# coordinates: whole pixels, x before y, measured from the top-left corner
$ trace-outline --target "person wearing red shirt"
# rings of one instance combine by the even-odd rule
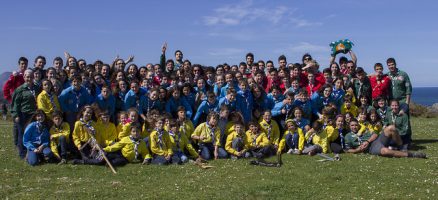
[[[372,90],[372,100],[376,100],[378,97],[382,97],[386,99],[388,99],[389,95],[389,90],[391,81],[390,80],[388,76],[383,74],[383,65],[380,63],[376,63],[374,66],[375,74],[369,78]]]
[[[12,95],[16,88],[17,88],[23,84],[24,82],[23,74],[26,69],[27,69],[28,65],[28,59],[24,57],[20,57],[18,61],[18,71],[14,71],[10,76],[8,80],[5,83],[3,87],[3,91],[4,97],[10,104],[12,100]]]

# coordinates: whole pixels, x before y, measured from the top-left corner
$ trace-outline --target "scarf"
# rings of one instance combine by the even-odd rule
[[[163,136],[163,132],[165,131],[161,130],[161,131],[157,129],[154,130],[158,133],[158,141],[157,141],[160,148],[163,149],[164,143],[163,138],[162,138]]]
[[[207,127],[210,131],[209,135],[210,135],[212,142],[213,146],[215,143],[215,139],[216,141],[215,134],[215,129],[216,129],[215,127],[211,127],[208,123],[208,122],[206,123]]]
[[[134,151],[135,153],[134,162],[138,162],[139,161],[138,157],[139,159],[139,153],[138,149],[140,142],[141,141],[137,139],[137,140],[135,139],[131,136],[129,136],[129,137],[131,141],[134,145]]]
[[[181,134],[178,130],[178,132],[176,135],[173,131],[169,131],[169,135],[173,137],[174,141],[176,144],[177,150],[181,149],[180,148],[180,143],[179,145],[181,137]]]
[[[79,109],[80,105],[79,107],[81,94],[80,91],[75,91],[73,88],[72,93],[75,95],[76,99],[76,108]]]

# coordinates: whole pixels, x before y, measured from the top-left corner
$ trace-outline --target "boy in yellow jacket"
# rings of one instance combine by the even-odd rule
[[[55,111],[52,115],[53,125],[50,129],[49,131],[50,135],[50,144],[51,150],[55,156],[56,157],[60,160],[59,164],[65,164],[67,160],[67,147],[69,140],[70,131],[70,127],[68,123],[64,122],[63,121],[62,113],[59,111]]]
[[[191,136],[194,130],[194,126],[191,120],[186,118],[186,110],[184,106],[180,106],[176,109],[178,110],[177,115],[178,116],[177,120],[180,125],[180,129],[181,133],[185,134],[187,139],[190,141],[191,141]]]
[[[111,163],[115,166],[121,166],[126,164],[129,162],[131,163],[142,162],[142,164],[147,164],[151,163],[152,158],[147,147],[145,143],[140,136],[140,131],[141,133],[140,127],[135,124],[129,127],[131,132],[130,136],[122,138],[123,139],[113,144],[108,146],[103,149],[105,152],[109,152],[107,156]]]
[[[285,148],[286,146],[289,150],[286,152],[289,154],[301,154],[304,148],[305,138],[304,134],[301,128],[299,128],[296,122],[292,119],[287,119],[286,122],[287,129],[279,143],[279,147],[277,151],[277,155],[281,154]]]
[[[249,129],[246,133],[246,142],[248,145],[249,151],[253,157],[260,158],[268,157],[268,156],[272,155],[275,151],[272,146],[269,139],[268,138],[265,133],[261,131],[260,126],[257,122],[251,121],[253,122],[249,122]]]
[[[155,128],[151,133],[149,139],[150,144],[151,152],[153,156],[152,163],[155,164],[162,165],[166,165],[172,163],[176,164],[180,164],[181,162],[178,156],[174,156],[173,148],[168,132],[164,130],[164,124],[165,120],[163,117],[159,117],[155,122]]]
[[[280,137],[280,130],[277,122],[274,120],[272,118],[271,110],[265,110],[262,117],[259,122],[261,129],[262,132],[266,133],[266,135],[270,142],[270,145],[271,143],[276,151],[277,151],[279,143]]]
[[[175,120],[170,120],[169,125],[169,134],[174,154],[180,159],[182,163],[184,163],[188,162],[187,152],[193,159],[197,159],[199,156],[198,154],[191,144],[187,137],[181,130],[183,129],[182,124],[178,124]],[[185,112],[184,110],[184,114],[185,116]],[[180,113],[179,111],[178,114]]]
[[[234,126],[234,131],[228,135],[226,140],[225,149],[231,156],[232,159],[243,158],[249,158],[251,154],[247,151],[249,151],[249,146],[244,129],[244,127],[242,123],[236,123]]]
[[[207,117],[207,121],[197,126],[191,137],[196,142],[198,142],[200,153],[201,158],[208,160],[212,158],[212,153],[215,159],[222,158],[226,158],[228,155],[226,151],[221,147],[220,142],[220,130],[218,126],[217,127],[219,116],[216,112],[210,112]]]
[[[326,131],[324,131],[323,127],[322,129],[323,125],[320,121],[315,121],[313,124],[312,129],[307,132],[305,136],[307,143],[307,144],[302,153],[305,154],[312,156],[318,153],[327,153],[328,151],[328,141]]]
[[[98,143],[102,148],[107,146],[117,141],[118,139],[118,135],[116,130],[116,126],[112,123],[110,121],[110,115],[108,111],[104,111],[100,113],[100,120],[96,124],[96,130],[97,136],[96,134],[96,139]]]
[[[54,111],[61,111],[61,108],[58,99],[57,95],[53,93],[52,84],[50,80],[44,79],[42,82],[42,89],[43,89],[37,98],[37,108],[43,110],[46,115],[49,119],[52,119],[52,115]]]

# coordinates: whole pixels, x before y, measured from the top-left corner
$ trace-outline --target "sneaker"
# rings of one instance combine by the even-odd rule
[[[334,159],[336,161],[340,161],[341,159],[340,155],[339,154],[335,154]]]
[[[388,146],[388,149],[393,150],[398,150],[398,148],[393,146]]]
[[[408,144],[405,144],[401,146],[400,151],[407,152],[408,150]]]
[[[417,158],[426,158],[426,154],[421,152],[410,152],[408,155],[410,154],[410,157]]]
[[[287,154],[293,154],[294,152],[294,150],[293,149],[289,149],[287,152]]]
[[[58,165],[62,165],[67,163],[66,159],[61,159],[61,160],[58,164]]]
[[[72,163],[73,165],[84,164],[84,160],[80,159],[74,159]]]
[[[291,152],[295,155],[300,155],[301,154],[300,150],[296,149],[293,150],[295,151]]]

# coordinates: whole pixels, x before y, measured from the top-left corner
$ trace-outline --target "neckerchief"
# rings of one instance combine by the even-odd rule
[[[155,106],[156,100],[154,101],[150,100],[149,98],[147,106],[147,113],[149,113],[150,109],[151,111],[154,106]],[[152,101],[152,105],[150,105],[150,102]]]
[[[328,96],[327,98],[323,98],[323,105],[324,107],[328,105],[329,104],[329,100],[330,100]]]
[[[386,111],[387,111],[385,107],[383,110],[380,108],[378,109],[382,112],[379,112],[380,114],[381,119],[384,119],[386,116]]]
[[[76,98],[76,108],[79,109],[80,99],[81,95],[80,91],[75,91],[74,87],[72,90],[73,95],[74,94]]]
[[[312,139],[313,141],[313,137],[318,133],[314,131],[310,136],[307,141],[307,144],[312,144],[313,143]]]
[[[43,129],[44,131],[44,127],[42,123],[38,121],[36,121],[36,125],[37,131],[39,135],[37,138],[37,140],[32,143],[38,144],[41,144],[42,140],[41,140]]]
[[[270,124],[270,120],[269,122],[265,121],[264,121],[263,125],[265,128],[266,130],[267,128],[268,134],[267,136],[269,141],[271,139],[272,125]]]
[[[53,95],[48,92],[46,92],[49,97],[50,101],[53,106],[54,110],[58,110],[58,109],[54,101],[54,95]]]
[[[138,140],[135,139],[131,136],[129,136],[129,137],[131,141],[134,145],[134,151],[135,153],[134,162],[138,162],[140,160],[138,159],[140,155],[139,154],[138,148],[140,143],[140,140],[136,139]]]
[[[396,122],[398,115],[394,113],[392,113],[391,118],[391,120],[394,126],[396,123]]]
[[[312,96],[313,92],[313,87],[315,86],[311,83],[309,83],[310,92],[309,96]]]
[[[345,149],[345,140],[344,136],[342,132],[343,131],[342,128],[339,128],[338,130],[340,138],[340,141],[342,149]]]
[[[176,144],[177,150],[181,149],[180,148],[180,145],[179,145],[181,137],[181,134],[178,130],[178,133],[176,134],[172,131],[170,129],[169,134],[169,135],[173,137],[174,141]]]
[[[286,112],[284,121],[285,120],[286,121],[289,116],[289,114],[292,109],[292,105],[286,104],[285,106]]]
[[[28,86],[27,87],[32,95],[33,95],[33,96],[36,100],[36,92],[34,88],[36,87],[32,87],[32,88]]]
[[[140,98],[139,94],[135,94],[136,102],[136,108],[139,110],[141,110],[140,105]]]
[[[297,133],[296,129],[293,133],[292,133],[289,129],[287,134],[291,134],[292,138],[291,137],[292,142],[292,146],[298,145],[296,144],[295,143],[295,142],[293,138],[294,138],[294,137]]]
[[[165,131],[161,130],[161,131],[157,129],[155,129],[158,134],[158,145],[159,145],[161,149],[163,149],[164,143],[163,138],[162,138],[163,136],[163,132]]]
[[[208,123],[208,122],[206,123],[207,127],[210,131],[209,135],[210,135],[213,146],[215,143],[215,131],[216,127],[211,127]]]
[[[253,142],[253,146],[257,146],[257,139],[260,133],[261,132],[257,132],[259,133],[253,134],[253,139],[252,137],[253,141],[251,142]]]

